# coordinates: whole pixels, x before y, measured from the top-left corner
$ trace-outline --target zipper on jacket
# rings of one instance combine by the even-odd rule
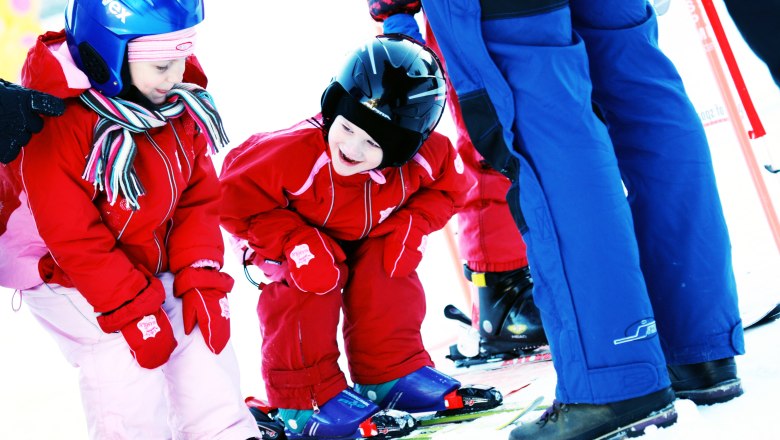
[[[135,211],[131,211],[129,215],[125,224],[117,235],[116,240],[119,241],[123,235],[132,218],[134,215]]]
[[[373,221],[372,203],[371,190],[372,181],[369,177],[364,185],[364,210],[365,214],[364,225],[364,230],[360,237],[361,238],[365,238],[372,229]]]
[[[177,187],[174,176],[171,162],[165,155],[163,151],[157,143],[148,132],[144,132],[146,137],[157,152],[161,159],[167,173],[170,186],[170,193],[171,195],[170,204],[167,212],[164,216],[163,222],[158,225],[158,228],[167,222],[167,218],[172,215],[174,208],[177,191]],[[152,232],[153,239],[158,249],[157,273],[162,270],[162,259],[163,249],[156,232],[156,227]],[[175,134],[176,131],[170,121],[167,122]]]
[[[331,201],[329,210],[326,216],[321,225],[321,227],[325,227],[332,214],[335,204],[335,195],[336,187],[333,178],[333,171],[332,166],[328,166],[328,170],[330,182],[331,194]]]
[[[185,181],[189,181],[193,173],[193,167],[194,163],[191,163],[188,157],[178,134],[178,133],[171,123],[172,129],[178,145],[178,149],[176,157],[179,169],[183,174],[182,163],[179,157],[183,158],[188,168]]]
[[[398,204],[396,209],[400,208],[403,204],[406,199],[406,186],[405,181],[404,172],[403,172],[406,167],[407,166],[403,166],[398,168],[401,181],[401,199]]]

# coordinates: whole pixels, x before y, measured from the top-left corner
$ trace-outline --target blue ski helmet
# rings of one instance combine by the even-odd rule
[[[108,97],[117,96],[124,88],[122,70],[126,68],[127,42],[138,37],[174,32],[192,27],[204,20],[203,0],[69,0],[65,13],[65,29],[69,50],[77,66],[86,73],[93,87]]]
[[[379,144],[383,151],[383,158],[379,168],[401,166],[414,156],[438,123],[443,113],[446,101],[446,86],[442,65],[432,50],[401,34],[378,35],[365,45],[353,52],[323,94],[321,101],[321,111],[326,132],[337,115],[341,115],[363,129]]]

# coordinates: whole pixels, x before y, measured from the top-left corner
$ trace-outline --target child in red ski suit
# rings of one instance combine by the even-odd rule
[[[445,83],[434,55],[411,40],[380,36],[353,55],[322,97],[322,117],[312,118],[285,130],[254,135],[227,155],[221,174],[222,193],[221,224],[236,237],[246,241],[255,262],[273,282],[262,287],[258,308],[263,341],[263,375],[270,404],[280,407],[289,436],[313,435],[313,419],[322,426],[330,424],[328,409],[352,393],[338,363],[337,329],[342,308],[344,312],[343,334],[351,378],[359,392],[384,407],[414,412],[444,403],[443,396],[458,389],[458,382],[432,369],[433,363],[422,342],[420,329],[425,313],[424,291],[416,273],[427,235],[443,227],[460,206],[473,182],[464,175],[461,158],[445,136],[432,132],[441,115],[445,100]],[[391,400],[406,378],[418,372],[426,373],[421,381],[445,378],[447,389],[434,391],[436,402],[427,402],[419,390],[405,390],[418,405]],[[380,409],[371,407],[363,417]]]
[[[26,306],[56,341],[69,363],[79,368],[79,382],[89,435],[93,439],[165,439],[170,438],[247,439],[261,436],[256,423],[240,396],[237,360],[229,343],[230,325],[227,296],[234,280],[221,271],[224,249],[217,213],[219,191],[215,168],[206,152],[227,142],[211,97],[204,89],[205,77],[192,53],[196,26],[203,18],[202,0],[166,0],[113,2],[113,7],[125,20],[112,16],[100,0],[73,0],[67,10],[65,31],[44,33],[30,51],[22,72],[23,85],[65,99],[64,114],[50,120],[2,174],[3,202],[17,208],[3,219],[2,254],[18,257],[0,264],[0,284],[20,290]]]

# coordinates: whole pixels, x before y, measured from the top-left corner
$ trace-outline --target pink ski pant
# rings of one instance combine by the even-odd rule
[[[145,369],[137,365],[121,333],[106,334],[98,327],[94,310],[76,289],[44,284],[22,292],[22,299],[37,319],[55,340],[68,362],[79,369],[79,385],[90,438],[103,440],[124,439],[246,439],[260,435],[254,419],[243,402],[239,386],[239,370],[234,351],[230,344],[217,356],[206,347],[198,327],[189,335],[184,334],[180,300],[172,296],[173,277],[169,272],[159,275],[167,293],[163,308],[170,318],[178,345],[166,364],[153,370]]]

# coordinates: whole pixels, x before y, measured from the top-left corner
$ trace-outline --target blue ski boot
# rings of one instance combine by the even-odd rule
[[[284,433],[287,439],[311,439],[334,440],[362,438],[385,439],[399,437],[409,434],[416,426],[416,421],[410,414],[396,410],[381,410],[377,405],[361,396],[352,389],[348,388],[343,391],[319,407],[318,411],[308,410],[297,410],[279,409],[276,417],[279,422],[284,425]]]
[[[460,382],[449,376],[442,373],[431,367],[426,366],[399,379],[377,385],[355,385],[355,391],[377,403],[381,407],[387,409],[395,409],[415,413],[436,411],[438,416],[457,414],[485,410],[499,406],[503,400],[502,394],[493,387],[478,385],[461,386]]]

